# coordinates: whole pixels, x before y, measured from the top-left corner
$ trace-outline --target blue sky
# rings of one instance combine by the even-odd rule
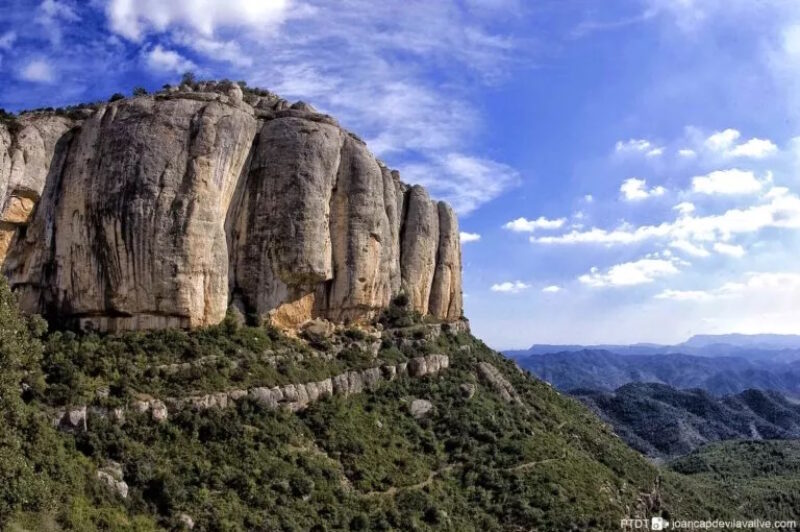
[[[140,85],[153,90],[192,69],[199,77],[240,79],[326,110],[367,140],[373,151],[411,182],[425,183],[436,196],[451,201],[459,212],[463,236],[465,309],[475,333],[497,348],[521,347],[532,343],[677,342],[694,333],[800,332],[800,3],[792,0],[571,0],[565,1],[475,0],[404,1],[332,0],[139,0],[3,0],[0,5],[0,106],[13,111],[99,99]]]

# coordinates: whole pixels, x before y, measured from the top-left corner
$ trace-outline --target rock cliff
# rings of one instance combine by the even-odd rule
[[[409,187],[372,155],[364,143],[329,117],[300,102],[293,105],[271,94],[244,93],[235,85],[202,84],[100,105],[76,118],[34,113],[0,125],[0,263],[24,309],[64,323],[106,331],[201,326],[220,322],[231,304],[249,315],[289,328],[317,316],[342,323],[369,320],[401,292],[407,293],[414,310],[446,320],[458,320],[462,315],[460,250],[457,219],[449,205],[432,201],[423,187]]]

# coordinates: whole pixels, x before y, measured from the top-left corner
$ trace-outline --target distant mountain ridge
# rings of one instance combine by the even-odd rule
[[[790,362],[775,362],[768,360],[751,360],[735,357],[708,357],[680,354],[668,354],[624,355],[605,350],[585,350],[534,355],[517,358],[518,364],[562,391],[581,389],[612,391],[626,384],[636,382],[659,383],[682,389],[698,388],[718,396],[740,393],[748,389],[774,390],[793,397],[800,397],[800,361]]]
[[[623,355],[639,355],[682,354],[706,357],[737,357],[752,360],[766,360],[778,362],[789,362],[800,360],[800,335],[758,334],[751,335],[741,334],[723,334],[719,335],[696,335],[681,343],[673,345],[666,345],[650,343],[640,343],[627,345],[613,344],[584,345],[570,344],[563,345],[553,344],[534,344],[528,349],[503,351],[505,355],[514,358],[554,353],[589,350],[596,351],[601,350]]]
[[[615,432],[632,447],[653,458],[670,458],[684,455],[709,442],[728,440],[788,439],[800,437],[800,405],[791,402],[778,393],[748,389],[738,394],[716,398],[702,390],[677,390],[667,385],[651,383],[630,383],[612,392],[588,390],[576,390],[572,393],[603,419],[614,427]]]

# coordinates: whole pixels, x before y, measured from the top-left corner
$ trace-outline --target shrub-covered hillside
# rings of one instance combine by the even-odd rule
[[[676,514],[716,517],[738,515],[729,500],[707,496],[708,483],[652,466],[576,400],[560,395],[458,328],[423,322],[397,302],[381,319],[382,330],[330,329],[317,322],[295,340],[269,328],[245,327],[232,318],[219,326],[194,332],[172,331],[103,336],[57,332],[42,336],[41,321],[19,318],[3,284],[0,329],[4,424],[0,462],[5,483],[0,484],[0,521],[4,530],[448,530],[618,530],[620,518]],[[325,382],[333,376],[331,392],[303,402],[285,402],[301,394],[293,384]],[[225,402],[181,401],[186,398],[225,397]],[[448,357],[432,370],[432,354]],[[282,390],[277,404],[270,390]],[[140,406],[161,403],[163,410]]]

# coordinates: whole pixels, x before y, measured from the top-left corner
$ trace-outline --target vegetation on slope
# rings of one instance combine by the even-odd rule
[[[28,404],[22,399],[28,399],[46,386],[39,365],[42,349],[38,339],[45,331],[45,323],[39,318],[30,319],[20,316],[4,278],[0,276],[0,421],[0,516],[0,530],[59,530],[62,525],[75,530],[149,530],[155,526],[148,517],[129,517],[136,514],[96,485],[90,460],[75,450],[74,442],[55,431],[42,411],[35,403]]]
[[[669,468],[681,474],[701,490],[716,498],[725,498],[722,504],[739,509],[742,515],[765,519],[800,520],[800,440],[780,440],[776,441],[729,441],[710,444],[671,463]]]
[[[719,517],[739,515],[728,499],[709,497],[700,492],[714,482],[657,469],[629,448],[584,406],[524,373],[468,334],[423,323],[397,303],[380,320],[386,326],[377,356],[372,356],[369,337],[358,331],[342,331],[338,337],[294,340],[269,329],[238,326],[233,320],[202,331],[138,333],[102,336],[53,333],[40,342],[41,322],[20,319],[3,287],[0,351],[3,357],[3,416],[11,430],[2,435],[2,474],[16,483],[0,487],[0,525],[11,530],[181,530],[193,524],[195,530],[616,530],[621,518],[676,514]],[[101,417],[91,418],[88,430],[57,434],[48,423],[54,407],[85,404],[100,399],[123,404],[140,393],[184,395],[256,385],[265,385],[331,374],[344,368],[399,361],[423,353],[448,354],[451,367],[437,375],[384,382],[376,391],[322,400],[297,413],[268,409],[246,398],[226,409],[173,411],[162,424],[129,408],[122,425]],[[118,462],[129,490],[126,499],[96,478],[96,470]],[[504,394],[477,369],[486,363],[499,370]],[[413,400],[429,400],[432,410],[416,416],[411,407]],[[195,362],[222,358],[237,363],[205,366],[195,372]],[[179,364],[176,374],[153,368]],[[264,362],[280,353],[283,365]],[[30,387],[20,396],[20,382]]]

